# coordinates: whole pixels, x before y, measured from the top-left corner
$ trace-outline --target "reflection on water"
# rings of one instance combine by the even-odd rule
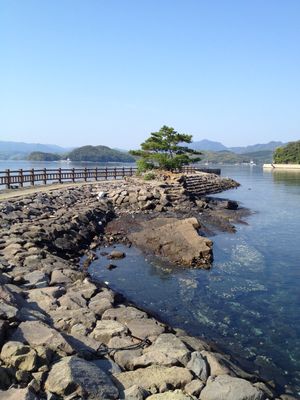
[[[237,190],[232,190],[226,193],[226,197],[238,200],[245,206],[258,212],[248,218],[248,225],[239,225],[236,234],[219,234],[213,237],[214,245],[214,264],[211,270],[190,270],[159,263],[154,258],[145,260],[140,251],[134,248],[126,249],[127,257],[123,260],[117,261],[118,268],[112,271],[105,269],[108,262],[103,256],[91,265],[91,273],[100,279],[108,281],[113,288],[123,293],[130,299],[146,309],[154,311],[171,325],[181,327],[196,335],[200,335],[217,342],[223,349],[233,354],[240,359],[250,361],[253,369],[267,379],[274,377],[282,385],[291,384],[295,393],[300,390],[300,317],[299,313],[300,297],[299,289],[300,277],[300,248],[299,244],[300,228],[300,174],[292,174],[280,171],[279,175],[271,173],[266,173],[257,167],[251,168],[223,167],[222,173],[239,181],[243,185]]]
[[[286,185],[300,185],[300,170],[276,170],[272,172],[272,178],[273,176],[274,183],[282,183]]]

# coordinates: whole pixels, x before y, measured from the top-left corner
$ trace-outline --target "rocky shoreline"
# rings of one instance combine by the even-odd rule
[[[262,382],[259,377],[245,372],[232,360],[201,339],[190,336],[184,331],[166,325],[128,302],[104,284],[92,282],[88,275],[87,266],[93,259],[93,250],[104,243],[129,242],[130,234],[141,232],[141,222],[159,218],[198,219],[200,234],[210,232],[217,227],[229,231],[235,231],[232,223],[244,214],[235,210],[238,206],[233,202],[204,198],[206,194],[214,193],[238,186],[234,181],[204,174],[200,176],[168,176],[159,181],[149,182],[134,179],[126,181],[89,184],[77,187],[32,194],[0,202],[0,390],[0,399],[151,399],[252,400],[275,399],[288,400],[294,397],[279,392],[274,382]],[[80,258],[84,253],[87,259],[84,268],[80,268]]]

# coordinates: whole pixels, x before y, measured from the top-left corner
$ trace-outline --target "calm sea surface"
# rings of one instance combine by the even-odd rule
[[[126,249],[127,257],[117,263],[119,267],[111,271],[106,269],[107,262],[103,257],[93,263],[90,271],[96,278],[107,281],[115,289],[140,306],[152,311],[172,325],[183,328],[192,334],[203,336],[219,344],[222,349],[231,353],[251,369],[255,370],[267,379],[274,377],[283,386],[291,386],[294,393],[300,392],[300,210],[300,172],[265,172],[259,167],[228,167],[222,166],[222,175],[232,177],[243,185],[238,189],[225,192],[221,196],[237,200],[244,206],[255,212],[247,220],[248,225],[238,225],[236,234],[218,234],[213,237],[214,245],[214,261],[211,271],[175,268],[144,257],[136,248]]]

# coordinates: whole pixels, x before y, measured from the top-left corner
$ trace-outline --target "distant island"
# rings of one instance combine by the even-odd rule
[[[275,164],[300,164],[300,139],[299,141],[291,142],[289,143],[285,146],[277,148],[274,153],[273,159]]]
[[[76,148],[66,148],[55,145],[47,144],[40,144],[17,142],[0,141],[0,160],[21,160],[44,161],[56,161],[68,159],[72,161],[97,162],[134,162],[135,158],[128,154],[127,150],[113,149],[104,145],[93,146],[89,145]],[[235,164],[250,163],[251,160],[256,164],[272,163],[273,158],[273,154],[276,148],[286,145],[282,142],[274,141],[263,144],[258,144],[241,147],[227,147],[219,142],[205,139],[193,142],[187,145],[192,149],[202,151],[201,159],[201,163],[208,163]],[[279,158],[281,153],[279,149]]]
[[[27,160],[38,161],[56,161],[66,159],[73,161],[100,162],[134,162],[135,158],[128,154],[128,153],[117,150],[112,149],[106,146],[94,146],[89,145],[77,148],[69,152],[60,155],[55,153],[42,152],[38,151],[31,152],[26,158]]]

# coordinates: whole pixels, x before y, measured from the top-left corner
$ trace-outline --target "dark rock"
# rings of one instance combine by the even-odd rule
[[[118,399],[119,395],[118,391],[108,376],[99,368],[92,363],[74,356],[64,358],[53,366],[45,383],[45,389],[60,396],[65,396],[73,394],[77,394],[78,398],[101,400]]]
[[[107,258],[110,259],[120,259],[125,258],[126,254],[124,252],[120,251],[117,251],[115,250],[113,251],[109,254]]]

